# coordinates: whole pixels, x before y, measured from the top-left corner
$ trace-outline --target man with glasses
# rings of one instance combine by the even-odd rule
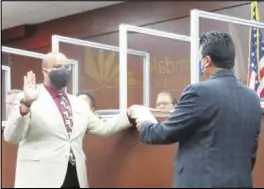
[[[7,142],[19,145],[17,160],[15,183],[16,188],[88,188],[86,165],[86,157],[83,150],[83,139],[86,133],[101,136],[108,136],[127,128],[131,126],[126,113],[122,113],[105,122],[99,119],[91,110],[88,104],[74,96],[67,94],[65,90],[69,82],[70,72],[71,67],[65,55],[53,51],[45,56],[42,63],[42,71],[44,78],[44,85],[37,88],[35,75],[31,70],[24,78],[23,96],[20,100],[20,104],[14,107],[9,117],[4,133],[4,137]]]
[[[1,132],[3,131],[6,125],[6,121],[8,117],[12,111],[14,107],[18,105],[21,97],[22,94],[23,96],[23,91],[18,89],[13,89],[9,91],[8,91],[6,95],[5,100],[2,106],[2,125]]]
[[[178,102],[176,98],[171,92],[167,91],[164,91],[160,92],[157,96],[156,105],[156,109],[159,109],[166,110],[170,111],[174,109],[177,103]]]

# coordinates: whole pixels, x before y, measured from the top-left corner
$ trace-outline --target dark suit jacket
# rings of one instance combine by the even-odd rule
[[[260,132],[262,111],[261,111],[260,100],[256,93],[239,82],[231,71],[223,70],[216,73],[208,80],[186,87],[176,108],[168,120],[155,124],[148,122],[143,122],[140,134],[142,142],[150,144],[169,144],[179,142],[179,146],[177,156],[174,165],[174,187],[180,188],[185,187],[205,187],[209,188],[220,187],[252,187],[252,178],[251,174],[254,165],[258,141],[258,137]]]

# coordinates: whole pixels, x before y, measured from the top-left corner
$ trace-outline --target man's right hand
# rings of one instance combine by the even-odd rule
[[[24,84],[23,88],[24,94],[24,101],[29,102],[27,103],[32,103],[34,101],[38,98],[39,92],[37,89],[36,84],[36,79],[35,74],[31,71],[29,71],[25,77],[24,75]]]

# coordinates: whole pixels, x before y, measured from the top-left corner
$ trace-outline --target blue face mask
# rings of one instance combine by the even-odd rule
[[[203,75],[202,64],[201,59],[199,62],[199,75],[202,76]]]

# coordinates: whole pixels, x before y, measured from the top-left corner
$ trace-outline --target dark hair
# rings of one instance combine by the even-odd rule
[[[234,67],[235,61],[235,47],[232,39],[231,36],[226,33],[218,31],[211,31],[202,35],[200,39],[200,43],[202,56],[203,58],[207,56],[209,56],[211,59],[214,65],[219,68],[231,69]]]
[[[84,95],[85,95],[89,98],[91,99],[92,106],[95,107],[95,99],[94,95],[90,92],[80,92],[82,93],[78,93],[77,96]]]
[[[176,97],[172,92],[168,91],[162,91],[157,95],[164,94],[165,94],[169,96],[171,100],[171,102],[174,106],[175,105],[178,103],[178,99],[177,101]]]

